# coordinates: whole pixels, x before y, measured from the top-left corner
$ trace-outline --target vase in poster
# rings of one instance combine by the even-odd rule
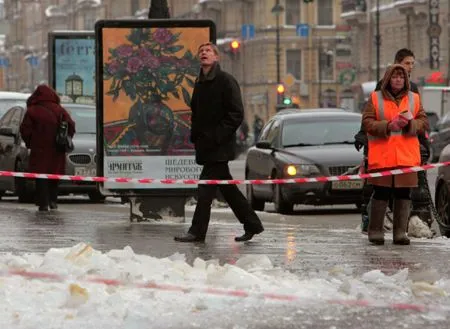
[[[106,157],[149,156],[192,156],[194,152],[193,145],[189,142],[191,94],[201,66],[196,55],[198,47],[209,38],[209,28],[109,28],[103,30],[103,93],[104,153]]]

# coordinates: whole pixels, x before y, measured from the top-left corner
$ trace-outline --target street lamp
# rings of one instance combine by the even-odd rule
[[[322,44],[322,39],[320,36],[319,41],[319,46],[318,53],[319,51],[318,67],[318,71],[319,79],[318,77],[319,82],[318,87],[318,99],[319,107],[322,107],[322,81],[323,61],[323,55],[327,56],[326,57],[326,63],[329,68],[332,64],[333,65],[331,56],[332,57],[334,55],[333,51],[324,49],[323,42]]]
[[[83,95],[83,79],[79,76],[74,73],[74,74],[69,76],[65,81],[65,85],[66,93],[75,103],[77,98]]]
[[[281,79],[280,58],[281,54],[280,39],[280,16],[284,11],[284,7],[280,4],[280,0],[276,0],[276,2],[274,6],[271,11],[271,12],[276,18],[276,55],[277,77],[277,84],[281,84]],[[281,99],[279,95],[278,96],[277,100],[277,104],[281,104]]]
[[[376,33],[375,37],[376,51],[376,71],[377,81],[381,80],[380,79],[380,49],[381,45],[380,24],[380,5],[379,0],[376,0]]]

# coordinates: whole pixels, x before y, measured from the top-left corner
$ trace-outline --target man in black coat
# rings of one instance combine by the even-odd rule
[[[219,63],[219,50],[213,43],[207,43],[199,46],[198,53],[201,64],[201,71],[195,84],[191,102],[192,117],[191,122],[191,142],[195,144],[196,162],[203,167],[200,177],[201,181],[211,179],[228,180],[232,179],[229,168],[228,162],[235,159],[235,151],[236,131],[243,121],[244,111],[240,88],[235,78],[231,75],[221,70]],[[204,242],[209,222],[212,202],[218,188],[238,219],[244,226],[244,235],[235,238],[236,241],[248,241],[256,234],[263,232],[263,225],[253,209],[236,185],[198,185],[198,199],[191,226],[188,233],[175,237],[176,242]]]

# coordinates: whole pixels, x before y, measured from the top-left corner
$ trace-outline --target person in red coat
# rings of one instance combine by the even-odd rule
[[[20,128],[22,138],[30,152],[28,171],[36,173],[55,174],[65,174],[66,153],[58,151],[56,147],[56,136],[60,118],[68,122],[68,133],[72,138],[75,133],[75,124],[68,113],[60,104],[60,99],[56,92],[50,87],[46,85],[39,85],[27,101],[27,110]],[[37,204],[39,207],[39,211],[48,211],[48,208],[53,209],[57,209],[57,196],[58,180],[36,179]]]

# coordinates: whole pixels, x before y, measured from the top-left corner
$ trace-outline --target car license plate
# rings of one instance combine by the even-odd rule
[[[75,170],[75,176],[80,176],[91,177],[96,176],[96,168],[77,167],[76,167]]]
[[[349,190],[362,189],[363,187],[363,181],[359,180],[354,180],[356,181],[333,181],[332,184],[332,189],[339,190]]]

